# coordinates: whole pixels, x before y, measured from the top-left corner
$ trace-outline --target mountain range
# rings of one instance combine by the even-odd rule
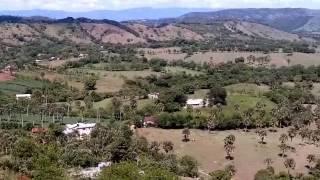
[[[18,16],[0,16],[0,43],[9,46],[21,45],[25,43],[46,38],[77,43],[89,44],[94,43],[133,44],[143,44],[155,42],[165,42],[177,40],[198,41],[205,41],[216,38],[223,38],[231,42],[239,40],[243,41],[260,39],[308,42],[314,42],[320,39],[320,10],[300,9],[282,8],[284,9],[235,9],[219,10],[207,12],[193,12],[181,15],[185,11],[192,11],[183,9],[179,12],[169,11],[165,9],[161,9],[161,12],[166,12],[168,17],[162,18],[164,14],[152,14],[151,12],[160,11],[159,9],[148,9],[141,13],[141,9],[127,10],[128,13],[123,13],[121,17],[107,18],[105,13],[96,12],[96,16],[94,16],[92,11],[90,16],[85,13],[78,14],[83,18],[77,18],[69,17],[61,19],[59,18],[71,15],[56,11],[51,14],[45,11],[41,11],[30,13],[33,11],[20,11]],[[130,19],[143,19],[141,20],[127,20],[129,13],[133,13]],[[109,19],[121,19],[127,21],[115,21]],[[174,13],[177,17],[170,18]],[[150,15],[147,20],[148,12],[150,10]],[[29,17],[20,17],[24,15]],[[137,11],[136,15],[133,11]],[[88,17],[95,17],[92,19]]]
[[[154,19],[169,18],[173,18],[181,16],[187,13],[194,12],[210,12],[215,11],[215,9],[201,8],[151,8],[145,7],[143,8],[138,8],[122,10],[100,10],[84,12],[72,12],[53,10],[27,10],[5,11],[0,11],[0,15],[6,15],[15,16],[28,17],[39,16],[46,17],[54,19],[61,19],[69,17],[78,18],[83,17],[91,19],[108,19],[118,21],[123,21],[143,19]]]
[[[188,13],[182,16],[177,19],[178,22],[191,23],[210,23],[215,21],[230,20],[234,20],[252,22],[267,25],[277,29],[289,32],[320,32],[320,10],[316,10],[299,8],[289,8],[271,9],[265,8],[263,9],[228,9],[219,11],[211,12],[196,12]]]

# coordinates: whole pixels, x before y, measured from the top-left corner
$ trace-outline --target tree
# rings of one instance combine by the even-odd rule
[[[301,129],[299,133],[300,137],[301,135],[302,141],[306,140],[304,139],[310,137],[311,133],[311,131],[307,128],[305,127]]]
[[[268,169],[259,170],[255,175],[254,180],[275,180],[276,178],[274,174],[274,169],[272,168],[266,168]]]
[[[198,163],[193,157],[189,156],[183,156],[179,161],[179,175],[189,177],[197,177],[198,175]]]
[[[34,169],[33,175],[33,179],[38,180],[50,179],[59,180],[64,180],[66,179],[66,175],[64,169],[59,161],[59,153],[60,151],[55,146],[49,145],[50,146],[46,147],[38,157],[36,157],[33,163]]]
[[[296,166],[296,164],[294,160],[295,159],[289,158],[291,159],[285,159],[284,163],[285,167],[288,169],[288,173],[290,176],[290,169],[294,170]]]
[[[156,141],[152,141],[150,145],[150,151],[154,153],[155,154],[159,152],[160,150],[160,144]]]
[[[309,164],[308,167],[311,168],[312,167],[312,163],[316,162],[316,156],[312,154],[310,154],[307,156],[307,160]]]
[[[284,157],[285,157],[285,154],[289,147],[284,143],[281,143],[279,146],[279,147],[281,151],[281,156]]]
[[[281,134],[279,138],[279,140],[281,144],[285,144],[288,140],[288,136],[285,134]]]
[[[271,166],[273,162],[274,161],[270,158],[266,158],[264,161],[264,162],[267,166],[268,168],[271,167]]]
[[[265,130],[258,130],[258,132],[257,132],[259,137],[260,137],[261,140],[260,143],[263,144],[265,143],[264,140],[267,135],[267,131]]]
[[[232,158],[231,154],[234,150],[235,148],[234,144],[235,140],[235,136],[234,135],[231,135],[227,136],[224,140],[224,148],[226,152],[227,156],[226,155],[226,159],[233,159],[233,156]]]
[[[290,128],[288,131],[288,136],[290,137],[291,143],[293,139],[297,134],[297,130],[294,128]]]
[[[183,136],[183,141],[186,142],[190,140],[189,138],[190,134],[190,132],[189,128],[184,128],[182,132]]]
[[[96,78],[95,78],[91,76],[92,77],[87,78],[84,83],[84,86],[85,90],[90,91],[91,90],[95,90],[96,82]]]
[[[218,104],[226,105],[227,104],[226,101],[227,93],[225,89],[226,88],[218,87],[219,86],[211,88],[207,95],[208,97],[209,102],[209,106],[212,106]]]
[[[165,152],[168,153],[172,151],[173,151],[173,146],[174,146],[172,142],[170,141],[164,141],[162,144],[164,145],[162,146]]]

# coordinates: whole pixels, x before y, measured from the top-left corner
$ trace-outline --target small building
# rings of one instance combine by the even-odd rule
[[[51,57],[50,56],[49,61],[53,61],[56,60],[56,57]]]
[[[30,100],[32,95],[30,94],[16,94],[16,100],[25,99]]]
[[[148,99],[155,100],[159,99],[159,95],[161,94],[158,93],[152,93],[148,94]]]
[[[67,124],[65,130],[62,132],[67,135],[70,134],[74,133],[78,133],[78,134],[80,137],[81,140],[84,136],[86,136],[90,135],[93,129],[95,128],[96,124],[97,123],[78,123],[74,124]]]
[[[79,56],[79,58],[85,58],[89,55],[88,54],[84,54],[80,53]]]
[[[148,116],[146,117],[145,117],[143,121],[143,125],[145,128],[148,127],[157,127],[158,125],[158,121],[157,117],[153,116]]]
[[[35,63],[41,63],[43,61],[41,60],[37,60],[39,59],[35,60]]]
[[[209,103],[207,100],[206,103],[204,99],[188,99],[186,103],[186,107],[185,108],[189,107],[189,106],[195,109],[198,108],[207,107]]]

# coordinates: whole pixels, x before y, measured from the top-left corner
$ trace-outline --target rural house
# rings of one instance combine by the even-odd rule
[[[185,108],[190,107],[194,108],[194,109],[198,108],[207,107],[209,103],[207,100],[201,99],[188,99],[186,103],[186,104]]]
[[[31,96],[33,95],[29,94],[16,94],[16,100],[25,99],[31,99]]]
[[[96,124],[97,123],[78,123],[76,124],[67,124],[65,130],[62,132],[67,135],[69,134],[76,133],[80,134],[79,135],[81,140],[84,136],[86,136],[90,135],[93,129],[95,128]]]
[[[148,94],[148,99],[155,100],[159,99],[159,93],[152,93]]]

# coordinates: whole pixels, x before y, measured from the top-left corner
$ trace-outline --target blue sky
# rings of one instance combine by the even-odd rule
[[[198,8],[248,8],[255,7],[259,8],[264,7],[274,8],[287,7],[300,7],[316,9],[320,9],[320,0],[0,0],[0,10],[18,10],[41,9],[57,10],[74,11],[88,11],[102,9],[106,9],[115,10],[132,8],[143,7],[152,7],[156,8],[175,7]]]

